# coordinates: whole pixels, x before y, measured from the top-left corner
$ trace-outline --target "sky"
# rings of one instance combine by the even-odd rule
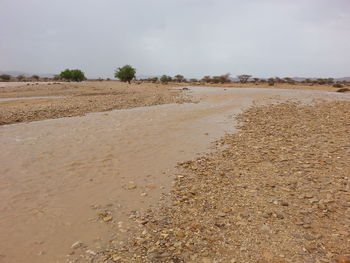
[[[229,73],[233,76],[240,74],[250,74],[256,77],[350,77],[350,0],[156,0],[0,0],[0,70],[15,70],[34,73],[58,73],[66,68],[77,68],[83,70],[89,78],[112,78],[116,68],[129,64],[136,68],[138,75],[174,75],[181,74],[189,78],[200,78],[206,75],[219,75]]]

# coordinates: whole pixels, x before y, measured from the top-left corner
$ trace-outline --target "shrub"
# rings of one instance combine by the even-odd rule
[[[212,80],[210,76],[204,76],[201,81],[206,83],[210,83]]]
[[[40,77],[37,75],[32,75],[33,76],[30,78],[36,79],[34,80],[38,81]]]
[[[267,81],[269,86],[274,86],[275,82],[275,79],[273,78],[269,78]]]
[[[20,82],[21,81],[24,80],[25,76],[21,74],[22,75],[18,75],[17,78]]]
[[[117,69],[115,72],[115,77],[124,82],[128,82],[130,85],[131,79],[132,81],[135,77],[136,71],[133,67],[129,65],[126,65],[122,67]]]
[[[172,78],[170,76],[164,75],[160,78],[161,83],[166,84],[171,81],[172,81]]]
[[[285,77],[284,80],[286,82],[289,84],[294,85],[296,84],[296,81],[293,79],[289,77]]]
[[[6,74],[2,74],[1,76],[0,74],[0,79],[4,81],[9,81],[11,79],[11,75]]]
[[[178,74],[178,75],[175,76],[174,79],[176,82],[181,82],[179,83],[183,82],[186,82],[186,80],[183,75]]]
[[[341,88],[344,86],[340,83],[336,83],[332,85],[334,86],[333,87],[337,88]]]
[[[243,75],[238,75],[237,77],[241,83],[246,83],[249,79],[250,78],[253,76],[246,74],[241,74]]]
[[[81,70],[77,69],[71,70],[67,69],[63,71],[59,74],[60,78],[65,79],[63,80],[74,81],[79,82],[84,80],[86,79],[84,74]]]
[[[348,88],[342,88],[336,91],[339,92],[346,92],[350,91],[350,89]]]

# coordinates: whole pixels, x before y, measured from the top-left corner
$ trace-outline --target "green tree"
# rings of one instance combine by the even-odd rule
[[[201,81],[206,83],[210,83],[212,79],[211,78],[210,76],[204,76],[201,80]]]
[[[160,77],[160,81],[164,84],[166,84],[171,81],[172,81],[172,78],[170,76],[164,75]]]
[[[185,82],[185,79],[183,75],[178,74],[178,76],[177,74],[174,78],[176,82],[181,82],[179,83],[184,82]]]
[[[6,74],[2,74],[1,76],[0,74],[0,79],[3,81],[9,81],[11,79],[11,75]]]
[[[71,70],[67,69],[63,71],[59,74],[60,78],[65,79],[63,80],[74,81],[79,82],[85,80],[86,78],[84,74],[81,70],[77,69]]]
[[[131,80],[135,78],[136,71],[133,67],[129,65],[126,65],[122,67],[117,69],[115,72],[115,77],[119,79],[124,82],[128,82],[130,85]]]
[[[273,78],[269,78],[267,81],[269,86],[274,86],[275,84],[275,79]]]
[[[20,75],[18,75],[17,78],[20,82],[21,81],[26,77],[22,74]]]
[[[36,80],[37,81],[38,81],[40,77],[37,75],[32,75],[32,78]]]

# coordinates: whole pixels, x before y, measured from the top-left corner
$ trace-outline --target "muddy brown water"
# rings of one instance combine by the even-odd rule
[[[268,103],[282,100],[301,99],[309,101],[315,98],[350,98],[343,94],[303,91],[274,90],[264,89],[207,88],[193,87],[188,92],[199,103],[173,104],[89,114],[85,116],[0,126],[0,234],[0,262],[34,262],[64,262],[72,244],[77,241],[81,241],[91,246],[100,246],[112,239],[118,239],[118,230],[111,231],[110,225],[98,219],[98,211],[106,207],[113,212],[113,221],[127,226],[131,210],[143,210],[155,204],[162,194],[169,191],[178,162],[193,159],[199,154],[210,150],[211,143],[228,132],[234,132],[233,116],[254,103]],[[136,189],[126,189],[135,184]],[[148,196],[140,195],[145,192]]]

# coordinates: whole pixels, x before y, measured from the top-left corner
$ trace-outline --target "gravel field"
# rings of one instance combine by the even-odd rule
[[[62,83],[57,84],[25,85],[15,87],[11,86],[0,88],[0,98],[5,98],[28,97],[25,99],[13,100],[0,102],[0,125],[15,123],[76,116],[80,116],[90,112],[98,112],[137,107],[173,103],[181,103],[187,101],[185,98],[181,97],[180,91],[173,90],[169,84],[169,86],[153,84],[127,84],[115,81],[103,82]],[[30,97],[38,97],[41,96],[57,96],[51,98],[40,98],[29,100]],[[56,98],[61,95],[63,98]]]
[[[109,247],[81,257],[73,256],[71,262],[137,262],[201,262],[205,263],[224,262],[280,262],[307,263],[329,262],[346,263],[350,262],[350,175],[350,102],[338,101],[336,102],[319,102],[311,107],[294,103],[285,103],[252,108],[238,116],[241,131],[232,135],[228,135],[217,142],[218,151],[179,165],[179,171],[173,191],[163,204],[145,214],[136,213],[131,215],[140,225],[140,229],[123,245],[112,243]]]

